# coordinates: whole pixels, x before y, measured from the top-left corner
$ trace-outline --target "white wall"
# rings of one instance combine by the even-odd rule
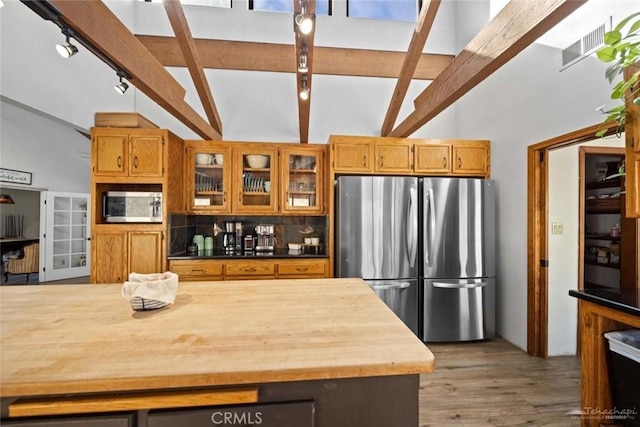
[[[498,266],[497,279],[498,333],[521,348],[526,349],[527,318],[527,147],[535,143],[600,122],[603,116],[593,110],[608,100],[609,85],[604,78],[604,66],[596,59],[588,58],[559,73],[560,55],[559,50],[540,45],[532,45],[461,99],[457,105],[459,137],[486,137],[492,141],[492,176],[497,182],[498,214]],[[550,183],[557,186],[563,183]]]
[[[578,273],[579,205],[579,146],[624,147],[624,139],[613,136],[551,151],[549,155],[549,172],[548,219],[549,223],[558,222],[563,224],[563,234],[553,234],[548,229],[548,258],[550,262],[548,270],[548,356],[576,354],[577,324],[577,300],[568,295],[568,290],[579,288]]]
[[[0,100],[0,167],[32,173],[32,183],[30,187],[54,191],[62,191],[88,193],[90,189],[90,167],[89,162],[90,140],[67,125],[34,113],[4,100]]]

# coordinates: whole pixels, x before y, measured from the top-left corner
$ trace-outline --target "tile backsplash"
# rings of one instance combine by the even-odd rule
[[[225,228],[224,223],[230,221],[243,223],[243,235],[253,232],[255,226],[261,224],[273,224],[276,241],[276,248],[286,248],[289,242],[302,242],[304,236],[299,232],[305,224],[311,227],[319,236],[321,243],[325,243],[328,230],[328,216],[238,216],[169,214],[169,256],[178,256],[186,254],[186,246],[191,243],[194,235],[199,234],[206,236],[214,236],[214,223],[222,230]],[[222,248],[222,231],[214,238],[214,248]]]

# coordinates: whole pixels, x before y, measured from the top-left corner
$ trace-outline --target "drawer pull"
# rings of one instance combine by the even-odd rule
[[[457,161],[458,165],[457,163],[458,168],[461,168],[461,159],[462,158],[458,157],[458,163]]]
[[[206,270],[202,269],[192,269],[191,272],[194,273],[199,272],[203,272]]]
[[[245,271],[248,272],[255,272],[256,270],[256,268],[254,267],[249,267],[251,268],[246,268]]]
[[[304,272],[308,270],[308,267],[298,267],[297,270],[299,272]]]

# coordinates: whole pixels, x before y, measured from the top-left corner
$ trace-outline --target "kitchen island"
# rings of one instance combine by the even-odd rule
[[[607,352],[608,344],[604,334],[611,331],[640,328],[640,295],[636,289],[623,289],[619,291],[602,289],[572,290],[568,294],[578,299],[580,339],[581,375],[581,404],[584,415],[581,419],[581,425],[597,427],[604,423],[616,421],[609,417],[616,412],[612,403],[607,358]],[[631,408],[617,408],[621,409],[633,409]]]
[[[23,426],[37,426],[40,420],[60,420],[61,427],[73,419],[78,427],[94,425],[98,418],[101,426],[246,425],[279,426],[417,426],[419,375],[434,369],[434,356],[361,279],[311,279],[180,283],[175,304],[156,311],[134,312],[120,294],[119,285],[77,285],[5,287],[0,290],[2,347],[1,351],[1,375],[2,425],[21,421]]]

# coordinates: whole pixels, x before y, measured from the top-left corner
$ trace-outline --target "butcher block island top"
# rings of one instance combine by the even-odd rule
[[[310,279],[179,283],[175,304],[163,309],[135,313],[120,293],[121,285],[72,285],[16,286],[0,288],[1,348],[1,374],[0,397],[17,397],[155,390],[327,379],[370,377],[418,374],[434,370],[434,357],[429,350],[360,279]]]

